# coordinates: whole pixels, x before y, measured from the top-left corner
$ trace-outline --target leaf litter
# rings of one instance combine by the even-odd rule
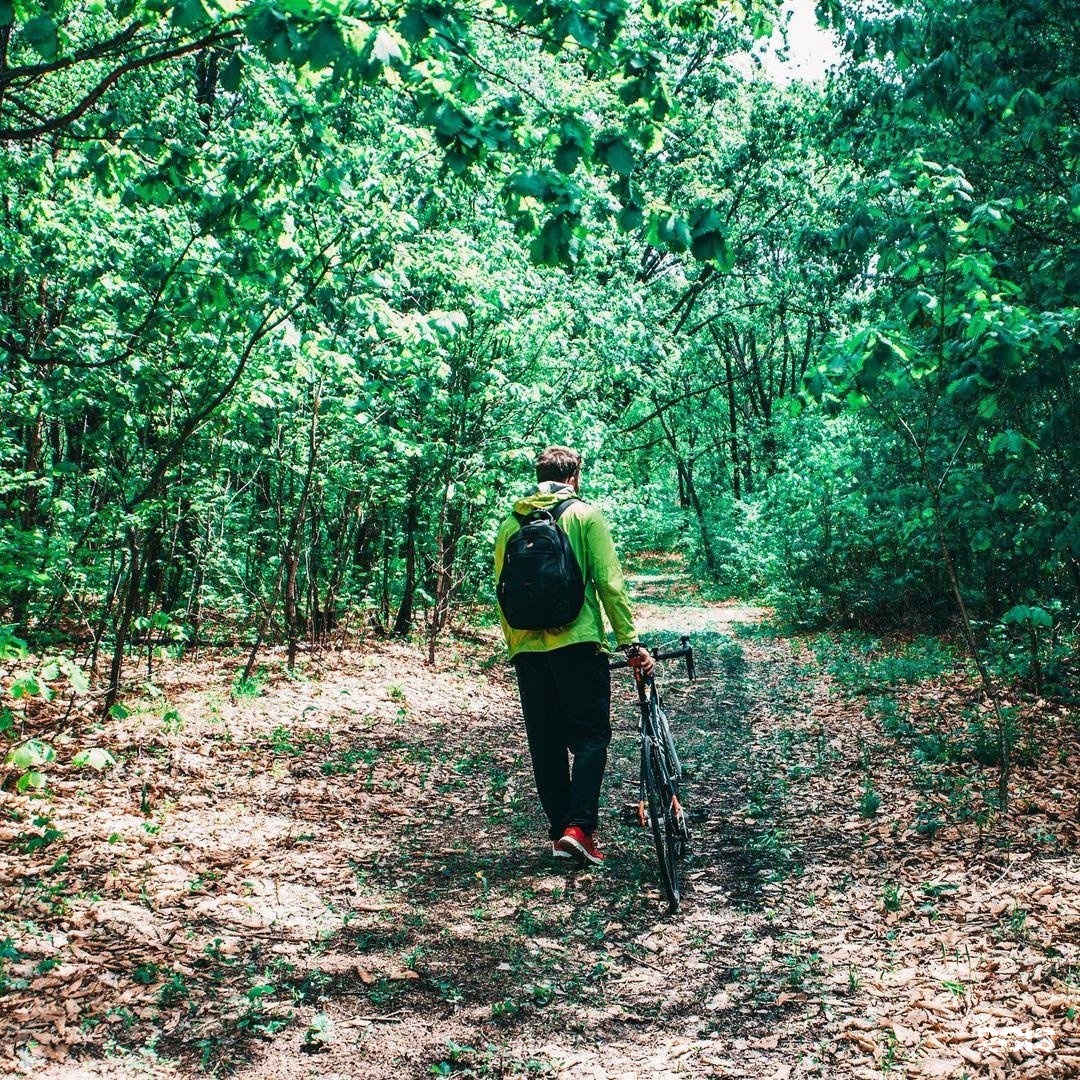
[[[692,627],[702,655],[699,685],[668,673],[666,697],[685,762],[695,835],[683,914],[667,918],[654,878],[647,833],[623,820],[623,808],[638,799],[630,687],[616,682],[617,718],[602,819],[609,862],[601,871],[570,870],[550,859],[537,811],[513,686],[493,637],[451,644],[430,669],[417,646],[376,641],[310,658],[289,678],[277,651],[266,650],[258,696],[231,694],[235,659],[213,654],[163,667],[126,716],[101,727],[83,712],[51,773],[48,799],[3,792],[2,1050],[11,1074],[60,1078],[230,1074],[251,1079],[430,1076],[1062,1077],[1080,1075],[1076,722],[1043,703],[1025,706],[1023,724],[1039,734],[1039,756],[1016,770],[1010,816],[921,828],[928,810],[907,749],[885,735],[863,696],[847,694],[808,660],[807,645],[770,635],[762,612],[693,600],[692,606],[647,605],[641,622],[658,635]],[[906,689],[910,711],[961,716],[972,690],[957,677]],[[118,765],[97,774],[69,768],[75,749],[91,742],[115,755]],[[868,780],[881,799],[871,815],[859,811]],[[994,778],[955,767],[971,786]]]

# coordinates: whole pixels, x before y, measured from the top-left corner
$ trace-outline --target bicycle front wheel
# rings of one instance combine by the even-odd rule
[[[662,888],[668,900],[670,913],[677,912],[681,902],[683,867],[686,843],[681,807],[678,798],[678,780],[668,761],[663,744],[648,736],[643,755],[642,767],[652,833],[656,850]]]

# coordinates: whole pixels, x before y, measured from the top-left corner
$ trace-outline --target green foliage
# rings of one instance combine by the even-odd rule
[[[890,912],[899,912],[901,905],[901,890],[899,885],[894,882],[888,882],[883,888],[882,901],[885,911]]]
[[[232,696],[239,699],[259,697],[269,677],[269,672],[264,668],[260,668],[252,676],[245,678],[242,673],[237,676],[232,685]]]
[[[920,636],[898,646],[888,646],[880,639],[860,632],[849,632],[837,635],[822,633],[813,638],[811,643],[814,654],[827,673],[849,693],[863,694],[939,678],[957,667],[959,661],[954,649],[937,637]]]
[[[956,618],[953,577],[993,674],[1060,697],[1072,693],[1080,580],[1080,506],[1076,495],[1078,229],[1075,18],[1065,0],[904,5],[819,4],[822,19],[842,29],[847,61],[828,88],[743,79],[725,59],[772,31],[776,3],[385,5],[200,1],[54,7],[0,1],[7,59],[0,78],[0,358],[0,657],[22,663],[26,640],[51,652],[55,637],[92,637],[94,653],[112,653],[104,707],[116,709],[125,656],[144,647],[148,675],[159,650],[217,641],[287,641],[291,651],[360,625],[430,640],[491,605],[490,538],[545,442],[573,443],[586,453],[585,493],[610,515],[621,548],[677,552],[713,596],[757,598],[798,628],[945,630]],[[67,660],[19,673],[0,712],[0,735],[17,742],[22,712],[83,677]],[[866,656],[835,677],[866,689],[917,680],[937,660]],[[261,692],[259,675],[235,684],[237,698]]]
[[[881,804],[881,796],[874,787],[871,780],[867,778],[865,782],[862,794],[859,803],[859,812],[861,817],[868,819],[876,816]]]

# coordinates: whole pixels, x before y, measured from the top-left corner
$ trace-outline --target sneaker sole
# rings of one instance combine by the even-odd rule
[[[563,836],[557,843],[557,848],[563,850],[565,857],[573,857],[581,861],[596,865],[602,865],[604,860],[589,853],[583,845],[572,837]]]
[[[561,859],[572,859],[573,855],[568,851],[563,850],[554,843],[552,845],[552,854],[554,858]]]

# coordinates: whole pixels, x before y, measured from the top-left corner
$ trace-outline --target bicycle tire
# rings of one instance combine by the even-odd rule
[[[657,704],[654,700],[650,705],[650,723],[643,742],[642,770],[646,797],[662,887],[672,914],[678,911],[681,904],[683,868],[686,844],[685,828],[675,809],[678,805],[678,771],[672,768],[666,743],[670,741],[670,735],[664,732],[664,724],[656,714]]]

